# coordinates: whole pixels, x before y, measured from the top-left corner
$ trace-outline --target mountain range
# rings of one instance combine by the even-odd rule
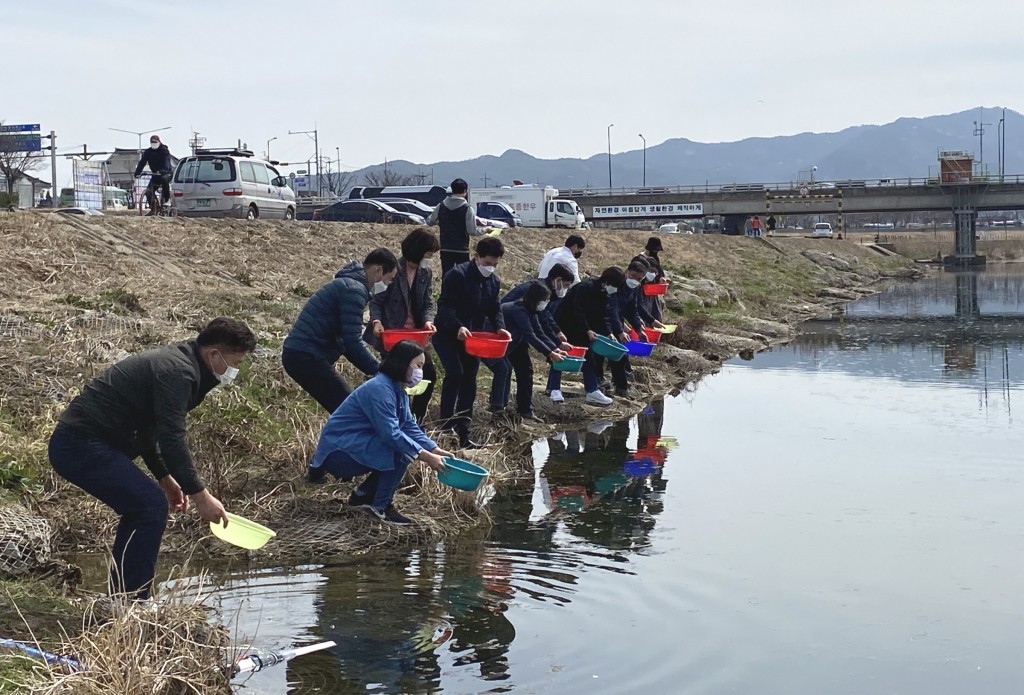
[[[973,134],[980,110],[918,118],[904,118],[882,125],[860,125],[829,133],[805,133],[784,136],[749,138],[733,142],[701,143],[678,137],[646,148],[646,182],[648,186],[684,184],[805,181],[814,165],[816,181],[913,177],[925,177],[936,168],[939,150],[969,150],[979,159],[981,143],[984,147],[984,162],[991,174],[997,173],[997,124],[1003,111],[985,107],[984,118],[987,124],[983,143]],[[586,158],[539,159],[519,150],[509,149],[499,156],[487,155],[464,161],[417,163],[401,160],[387,162],[387,172],[445,185],[458,176],[467,180],[471,187],[491,186],[512,184],[513,180],[551,185],[560,189],[606,187],[608,183],[608,161],[606,152]],[[1005,110],[1006,174],[1024,173],[1024,115],[1010,109]],[[640,186],[643,181],[643,151],[635,150],[612,154],[613,186]],[[383,163],[355,171],[355,185],[363,184],[368,174],[382,175]]]

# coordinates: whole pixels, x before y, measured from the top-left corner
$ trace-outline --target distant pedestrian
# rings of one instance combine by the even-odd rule
[[[632,260],[643,260],[650,266],[654,276],[646,275],[645,280],[650,283],[664,283],[666,280],[659,255],[663,248],[660,238],[651,236],[648,240],[643,253]],[[646,312],[656,320],[661,321],[663,314],[663,308],[660,296],[650,295],[642,295],[639,300]]]
[[[774,215],[770,214],[766,221],[768,234],[773,235],[777,227],[777,221]]]
[[[475,210],[468,200],[469,190],[468,183],[464,179],[458,178],[451,182],[451,194],[437,206],[427,221],[429,225],[437,224],[440,229],[440,234],[442,277],[454,266],[470,260],[469,239],[474,236],[480,236],[484,233],[477,228]]]
[[[752,236],[757,237],[762,236],[761,231],[761,220],[758,215],[754,215],[751,224]]]

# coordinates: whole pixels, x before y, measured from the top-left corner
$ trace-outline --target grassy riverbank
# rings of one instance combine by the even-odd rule
[[[281,534],[260,557],[277,564],[370,551],[377,547],[442,539],[486,520],[485,498],[453,492],[415,471],[395,503],[421,521],[419,527],[397,530],[371,523],[343,508],[349,488],[333,484],[312,488],[301,481],[325,415],[282,372],[278,358],[281,343],[306,298],[346,262],[381,244],[395,249],[409,228],[367,225],[285,223],[114,217],[81,219],[26,213],[0,217],[0,255],[5,261],[5,282],[0,285],[0,354],[8,368],[0,374],[0,506],[18,502],[31,514],[50,521],[53,553],[104,550],[112,538],[113,514],[54,477],[46,461],[46,442],[58,414],[91,376],[130,352],[194,336],[207,320],[225,313],[247,321],[257,333],[261,349],[232,388],[215,391],[190,419],[190,438],[203,476],[229,509],[269,523]],[[906,259],[880,256],[854,243],[824,240],[665,235],[663,261],[674,283],[667,298],[668,316],[683,326],[650,360],[634,362],[638,381],[633,394],[604,409],[583,405],[579,378],[566,378],[567,403],[556,408],[537,390],[536,407],[546,423],[525,426],[506,416],[479,415],[475,434],[489,446],[470,457],[491,469],[496,486],[529,471],[528,441],[569,424],[630,416],[649,400],[717,370],[722,360],[737,354],[748,355],[791,336],[799,321],[828,313],[833,305],[869,293],[881,277],[912,277],[917,271]],[[498,271],[506,288],[533,275],[542,253],[564,240],[564,230],[508,230],[503,236],[508,251]],[[6,637],[30,638],[28,629],[54,613],[70,636],[82,632],[81,604],[54,590],[54,604],[29,612],[15,590],[0,607]],[[623,266],[645,243],[643,232],[590,231],[581,271],[596,274],[609,265]],[[226,551],[193,515],[173,519],[164,545],[169,554],[199,549],[192,562]],[[491,375],[482,369],[482,400]],[[346,377],[356,382],[362,379],[346,366]],[[23,621],[11,607],[22,607]]]

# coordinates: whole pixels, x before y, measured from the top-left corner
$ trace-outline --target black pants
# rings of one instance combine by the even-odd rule
[[[294,380],[329,413],[333,413],[353,390],[331,362],[321,356],[285,348],[282,353],[282,362],[285,372]]]
[[[470,255],[468,251],[458,251],[460,252],[440,250],[442,273],[442,277],[450,269],[456,265],[470,260]]]
[[[171,198],[171,193],[169,183],[170,179],[170,175],[166,176],[154,173],[151,177],[146,190],[146,197],[152,210],[155,206],[153,196],[155,196],[157,189],[161,194],[163,203],[167,203]]]
[[[480,364],[480,358],[467,354],[464,343],[453,336],[436,333],[431,340],[446,374],[441,385],[440,416],[445,426],[467,426],[472,416],[477,390],[476,380]]]
[[[533,410],[532,406],[533,388],[533,368],[529,353],[529,345],[524,341],[506,356],[511,365],[516,378],[516,398],[517,412],[522,415],[530,414]]]

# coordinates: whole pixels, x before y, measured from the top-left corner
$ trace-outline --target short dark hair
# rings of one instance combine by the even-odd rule
[[[393,346],[380,365],[379,372],[401,383],[405,383],[409,365],[414,358],[424,353],[424,348],[416,342],[409,340],[402,340]]]
[[[650,269],[650,265],[642,261],[638,260],[634,260],[630,262],[627,268],[627,271],[643,273],[646,274]]]
[[[417,264],[419,264],[427,253],[437,253],[440,249],[440,244],[437,235],[425,227],[419,227],[414,229],[405,237],[401,243],[401,250],[403,258]]]
[[[567,237],[564,246],[567,247],[577,246],[581,251],[586,245],[586,241],[581,236],[573,234]]]
[[[197,344],[201,347],[216,346],[226,348],[233,352],[253,353],[256,348],[256,339],[253,333],[244,322],[227,317],[218,317],[211,321],[199,334],[197,338]]]
[[[642,254],[635,257],[631,262],[637,262],[643,264],[646,268],[651,269],[655,268],[652,261]]]
[[[450,187],[453,194],[465,194],[468,190],[468,184],[463,178],[457,178],[451,182]]]
[[[532,281],[524,294],[522,300],[524,306],[530,311],[536,311],[537,306],[540,302],[550,298],[551,294],[550,290],[544,283],[537,281]]]
[[[601,273],[600,280],[601,283],[621,289],[625,286],[625,275],[621,269],[614,267],[608,267]]]
[[[561,263],[555,263],[550,269],[545,279],[549,281],[562,280],[571,282],[575,280],[575,276],[568,267]]]
[[[397,260],[393,253],[387,248],[380,247],[373,250],[366,257],[363,263],[364,268],[370,265],[380,265],[384,273],[389,273],[397,268]]]
[[[505,254],[504,246],[499,238],[495,237],[484,237],[476,244],[476,252],[479,257],[493,257],[500,258]]]

